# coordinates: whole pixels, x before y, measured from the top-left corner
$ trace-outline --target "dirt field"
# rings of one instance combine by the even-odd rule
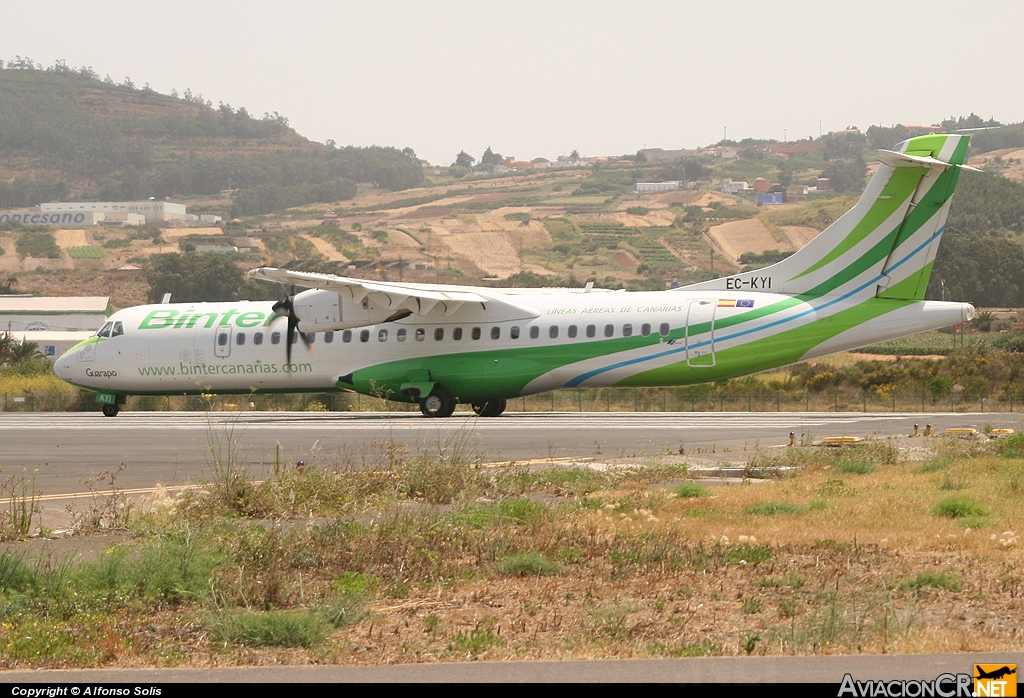
[[[710,228],[710,234],[722,251],[735,263],[743,253],[748,252],[762,253],[771,249],[779,250],[788,247],[775,239],[760,219],[755,218],[746,220],[734,221]]]
[[[819,231],[813,228],[798,226],[780,226],[789,239],[794,249],[800,249],[808,243],[819,234]]]
[[[86,232],[85,230],[75,230],[71,229],[65,230],[62,229],[54,231],[54,236],[57,244],[60,248],[65,249],[72,247],[78,247],[85,246],[89,244]]]
[[[524,270],[524,266],[519,257],[517,248],[511,243],[507,235],[499,232],[482,232],[463,232],[442,237],[443,242],[451,249],[453,254],[465,257],[489,275],[503,278]]]
[[[1010,179],[1024,180],[1024,149],[1018,148],[1008,148],[988,152],[968,159],[968,165],[982,169],[997,172]],[[996,163],[995,158],[1000,158],[1002,162]],[[1017,161],[1014,163],[1007,163],[1012,159]]]
[[[312,243],[319,253],[325,256],[328,260],[333,261],[345,262],[350,261],[347,257],[339,252],[335,247],[325,240],[308,235],[303,235],[302,237]]]

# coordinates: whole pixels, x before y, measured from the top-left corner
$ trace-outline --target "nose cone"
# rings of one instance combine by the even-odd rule
[[[55,361],[53,368],[56,375],[65,380],[70,380],[71,376],[71,367],[74,360],[74,349],[65,353]]]

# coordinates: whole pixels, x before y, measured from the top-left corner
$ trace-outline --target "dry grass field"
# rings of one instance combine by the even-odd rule
[[[745,478],[705,479],[687,469],[685,454],[646,454],[640,464],[595,463],[481,468],[457,441],[442,445],[439,457],[411,456],[400,443],[382,443],[370,469],[351,470],[346,463],[313,462],[304,472],[282,472],[259,484],[248,479],[244,465],[220,458],[208,486],[176,498],[162,493],[140,509],[116,494],[79,511],[77,529],[85,556],[71,563],[46,554],[46,540],[32,537],[0,548],[0,665],[7,667],[146,666],[317,663],[361,664],[517,659],[1020,650],[1024,473],[1024,438],[961,440],[934,437],[880,441],[845,449],[795,447],[749,452]]]

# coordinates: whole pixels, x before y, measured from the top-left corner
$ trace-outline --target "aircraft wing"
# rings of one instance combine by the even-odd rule
[[[387,308],[396,312],[409,311],[418,315],[426,315],[437,309],[447,318],[464,305],[474,303],[503,315],[532,317],[540,314],[537,310],[477,289],[455,286],[427,284],[407,284],[364,280],[319,273],[296,271],[266,267],[261,267],[248,272],[249,277],[313,289],[331,290],[356,303],[367,300],[375,306]]]

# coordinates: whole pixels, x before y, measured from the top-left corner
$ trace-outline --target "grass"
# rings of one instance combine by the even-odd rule
[[[957,576],[944,572],[936,573],[932,572],[921,573],[914,577],[905,579],[899,584],[898,588],[902,591],[912,590],[917,591],[927,588],[933,588],[953,592],[960,592],[963,588],[963,581]]]
[[[747,507],[745,511],[747,514],[767,516],[783,515],[802,514],[808,511],[807,507],[792,502],[784,501],[782,502],[763,502]]]
[[[329,633],[330,625],[322,615],[314,612],[297,610],[283,610],[260,613],[245,612],[225,612],[217,614],[208,619],[206,624],[211,634],[213,642],[228,645],[241,645],[255,647],[314,647],[322,643]]]

